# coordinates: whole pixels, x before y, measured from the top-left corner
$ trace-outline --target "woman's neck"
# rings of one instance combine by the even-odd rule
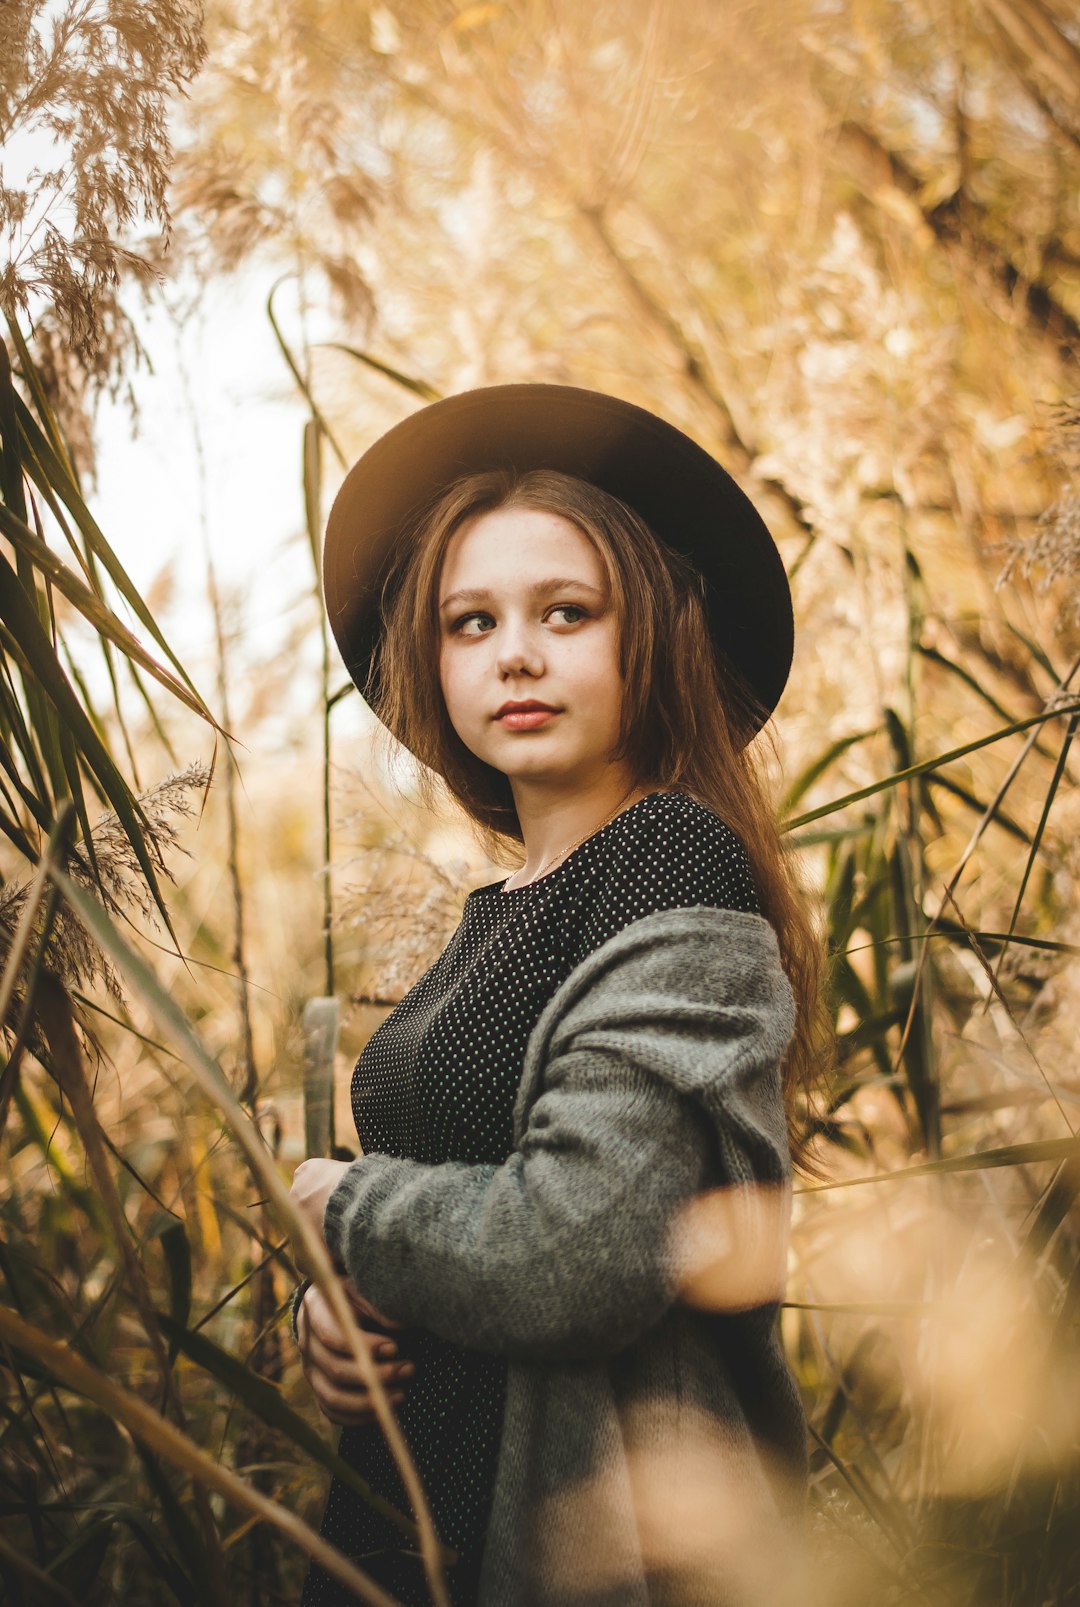
[[[603,825],[647,792],[649,786],[636,784],[622,769],[612,768],[595,782],[569,792],[521,782],[513,782],[514,799],[523,836],[525,864],[508,879],[507,887],[521,886],[545,874]]]

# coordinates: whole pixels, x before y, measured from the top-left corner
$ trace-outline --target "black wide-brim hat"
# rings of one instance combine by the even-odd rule
[[[787,681],[793,652],[793,621],[790,591],[779,551],[757,510],[726,470],[687,435],[640,407],[608,395],[574,387],[536,383],[478,388],[426,406],[388,431],[356,463],[345,478],[330,512],[323,554],[323,587],[329,622],[350,676],[364,692],[382,627],[381,606],[384,583],[405,542],[416,539],[423,514],[456,479],[481,471],[552,469],[581,479],[611,494],[634,510],[662,541],[690,560],[704,577],[709,627],[714,641],[758,706],[757,725],[773,711]]]

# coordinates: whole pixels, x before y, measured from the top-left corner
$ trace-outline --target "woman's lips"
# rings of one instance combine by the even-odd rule
[[[511,730],[530,730],[539,728],[553,719],[559,711],[553,709],[540,707],[528,707],[519,709],[510,709],[496,717],[498,723]]]

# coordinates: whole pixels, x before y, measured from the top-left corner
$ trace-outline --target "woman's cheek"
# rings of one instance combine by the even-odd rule
[[[455,660],[452,651],[445,648],[440,658],[440,685],[446,709],[452,723],[460,735],[460,725],[464,704],[461,687],[461,675],[460,666]]]
[[[482,690],[475,672],[460,663],[448,662],[444,658],[441,679],[444,702],[452,725],[459,738],[472,750],[478,739],[482,739],[485,723],[485,709]]]

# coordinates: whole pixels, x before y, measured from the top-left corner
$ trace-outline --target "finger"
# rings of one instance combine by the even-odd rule
[[[307,1377],[313,1394],[322,1407],[332,1406],[340,1411],[355,1411],[370,1405],[374,1398],[374,1391],[364,1387],[338,1384],[316,1368]],[[382,1379],[382,1391],[388,1395],[411,1388],[411,1379]]]
[[[304,1360],[306,1365],[320,1372],[340,1387],[353,1388],[366,1388],[364,1375],[353,1358],[324,1346],[314,1337],[304,1351]],[[375,1375],[385,1384],[388,1380],[411,1377],[415,1371],[414,1363],[390,1359],[375,1363]]]
[[[308,1327],[310,1332],[315,1335],[330,1349],[344,1355],[352,1355],[352,1343],[344,1331],[326,1296],[314,1285],[305,1298],[304,1305],[307,1309]],[[390,1355],[396,1353],[397,1348],[392,1340],[385,1338],[377,1339],[361,1326],[361,1331],[371,1350],[380,1355]]]
[[[307,1343],[317,1342],[324,1351],[344,1360],[355,1367],[355,1354],[350,1340],[336,1324],[318,1325],[314,1322],[309,1322]],[[397,1356],[398,1348],[393,1338],[361,1330],[361,1344],[374,1359],[389,1360]]]
[[[369,1426],[377,1421],[377,1413],[374,1404],[354,1410],[345,1410],[320,1408],[327,1419],[337,1427],[356,1428]],[[397,1407],[405,1400],[404,1392],[396,1391],[387,1396],[392,1407]]]
[[[314,1368],[307,1376],[318,1406],[324,1414],[336,1419],[348,1416],[358,1416],[374,1412],[374,1393],[363,1387],[344,1387]],[[387,1398],[402,1400],[410,1382],[407,1378],[385,1379]]]

